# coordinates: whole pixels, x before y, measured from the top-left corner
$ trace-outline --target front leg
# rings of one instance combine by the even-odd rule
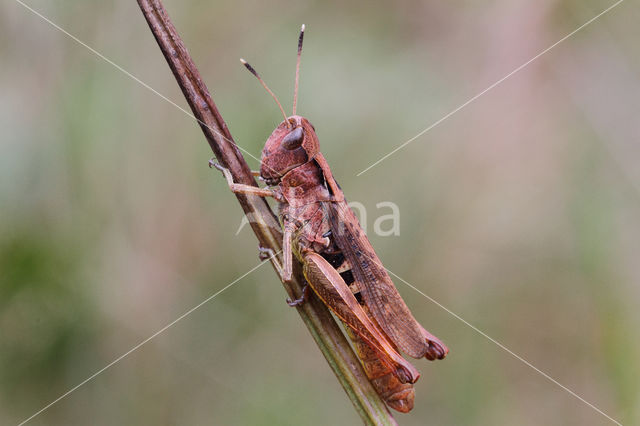
[[[295,226],[286,217],[283,226],[284,233],[282,247],[283,245],[282,254],[282,266],[276,264],[277,271],[283,282],[287,282],[291,281],[293,270],[293,255],[292,246],[293,234],[295,230]],[[262,261],[273,257],[277,254],[270,248],[259,247],[259,257]]]
[[[281,280],[286,282],[290,280],[292,275],[292,261],[291,238],[292,230],[287,231],[290,227],[286,225],[283,246],[284,269],[277,261],[272,262],[278,274],[281,278]],[[296,299],[286,299],[287,304],[292,307],[296,307],[305,303],[308,299],[310,295],[311,289],[309,285],[305,283],[302,289],[302,293],[300,297]],[[272,260],[277,256],[273,249],[258,246],[260,260]]]
[[[260,261],[271,260],[279,276],[284,280],[283,275],[283,269],[278,261],[277,256],[280,252],[276,253],[273,249],[266,247],[258,246],[259,254]]]
[[[210,167],[214,167],[222,172],[227,181],[228,185],[232,192],[236,193],[249,194],[257,195],[261,197],[272,197],[277,199],[279,198],[276,192],[270,189],[266,188],[261,188],[250,185],[242,184],[235,183],[231,174],[229,170],[217,163],[212,159],[208,162]]]
[[[293,231],[291,223],[285,221],[284,225],[283,248],[283,262],[284,264],[282,278],[285,282],[289,282],[291,280],[293,269],[293,262],[292,239]]]

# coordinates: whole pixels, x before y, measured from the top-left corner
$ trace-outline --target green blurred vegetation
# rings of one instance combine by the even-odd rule
[[[315,124],[324,152],[349,199],[366,205],[372,223],[380,201],[393,201],[401,208],[401,234],[396,237],[370,237],[387,267],[624,424],[640,424],[640,287],[640,180],[637,114],[640,96],[639,7],[627,1],[359,178],[357,173],[612,4],[604,1],[547,0],[540,2],[321,2],[165,1],[166,5],[238,143],[258,157],[263,143],[281,117],[273,102],[238,62],[239,56],[250,60],[290,111],[297,31],[301,22],[307,25],[298,110]],[[247,227],[236,236],[242,212],[219,175],[206,167],[210,152],[194,121],[11,0],[0,4],[0,357],[0,424],[17,424],[257,264],[256,241]],[[285,294],[270,267],[265,265],[34,419],[30,424],[357,424],[359,419],[296,314],[284,304]],[[396,283],[417,318],[452,349],[447,361],[415,363],[422,373],[412,414],[396,416],[401,424],[561,424],[565,425],[608,424],[606,419],[402,283]],[[177,103],[186,105],[134,1],[32,1],[27,3]]]

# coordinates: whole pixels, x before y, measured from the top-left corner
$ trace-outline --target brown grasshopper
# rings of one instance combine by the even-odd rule
[[[319,142],[313,126],[307,119],[296,114],[301,53],[304,31],[304,24],[299,35],[293,108],[293,115],[288,117],[276,97],[253,68],[246,61],[241,60],[248,70],[253,73],[278,104],[284,118],[268,139],[263,150],[259,175],[268,187],[262,188],[234,183],[229,171],[214,162],[210,163],[223,172],[232,191],[273,198],[279,202],[279,216],[284,233],[283,250],[283,266],[278,271],[284,280],[290,280],[292,275],[292,260],[294,255],[302,264],[304,275],[308,283],[299,299],[287,302],[293,307],[305,302],[311,288],[336,316],[344,322],[365,370],[376,390],[390,407],[402,412],[409,412],[413,408],[414,390],[412,385],[420,376],[415,367],[400,355],[399,350],[414,358],[443,359],[448,353],[447,347],[417,322],[396,289],[386,270],[382,265],[344,196],[319,148]]]

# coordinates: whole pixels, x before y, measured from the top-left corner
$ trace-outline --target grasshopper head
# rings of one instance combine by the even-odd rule
[[[314,128],[308,120],[296,114],[299,82],[301,53],[305,28],[304,23],[300,31],[298,42],[295,83],[293,105],[293,115],[288,117],[276,96],[266,84],[254,68],[243,59],[241,59],[242,64],[253,74],[273,98],[282,113],[285,120],[275,129],[265,144],[262,154],[260,175],[268,185],[276,185],[286,173],[312,160],[317,154],[319,150],[319,144]]]
[[[319,142],[314,128],[306,118],[297,115],[293,115],[279,125],[273,132],[266,142],[262,153],[260,174],[267,184],[276,185],[284,175],[295,168],[304,164],[313,159],[319,151]]]

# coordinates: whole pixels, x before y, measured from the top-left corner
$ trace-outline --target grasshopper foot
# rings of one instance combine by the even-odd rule
[[[305,285],[302,290],[302,294],[300,298],[294,300],[288,299],[286,299],[286,303],[291,307],[296,307],[301,305],[306,302],[309,296],[310,292],[310,288],[308,284],[305,284]]]
[[[261,261],[264,261],[269,259],[275,256],[273,249],[266,247],[259,246],[258,249],[259,252],[258,256]]]
[[[219,170],[221,171],[225,170],[225,168],[217,162],[215,157],[213,157],[208,161],[209,168],[213,168],[214,167]]]

